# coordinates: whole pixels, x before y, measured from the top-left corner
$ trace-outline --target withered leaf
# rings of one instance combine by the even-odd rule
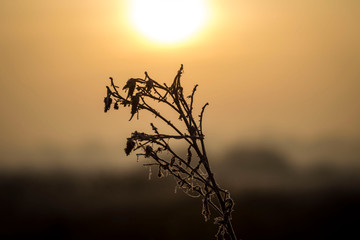
[[[145,157],[149,157],[153,150],[151,146],[149,145],[147,145],[145,149]]]
[[[115,108],[116,110],[120,108],[119,107],[118,102],[115,102],[114,106],[114,110]]]
[[[150,91],[153,87],[153,80],[149,79],[146,83],[146,91],[149,92],[150,92]]]
[[[191,145],[190,145],[187,151],[188,151],[187,154],[187,164],[190,164],[191,163],[192,155],[191,149]]]
[[[107,90],[107,95],[104,99],[105,106],[104,111],[105,112],[106,112],[110,109],[112,101],[111,94],[110,90],[108,88]]]
[[[139,95],[137,93],[136,95],[132,97],[131,104],[131,114],[132,114],[130,119],[129,122],[137,112],[138,110],[139,99]]]
[[[126,148],[124,149],[127,156],[129,155],[135,146],[135,142],[130,138],[128,138],[127,141]]]
[[[128,94],[127,98],[132,97],[135,89],[137,80],[133,78],[130,78],[127,82],[125,86],[124,85],[123,90],[130,89],[128,90]]]

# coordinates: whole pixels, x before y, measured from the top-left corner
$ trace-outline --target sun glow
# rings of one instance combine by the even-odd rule
[[[131,21],[135,28],[144,35],[154,41],[162,43],[173,43],[183,41],[198,32],[206,23],[208,16],[208,9],[204,0],[132,0],[130,3],[130,15]]]

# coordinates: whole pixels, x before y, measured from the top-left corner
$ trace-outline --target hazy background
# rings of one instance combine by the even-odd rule
[[[313,226],[322,221],[324,229],[340,229],[338,236],[351,230],[339,227],[340,219],[351,220],[358,208],[354,208],[359,197],[360,143],[360,111],[358,95],[360,88],[360,2],[355,0],[303,0],[209,1],[212,11],[211,20],[203,31],[189,41],[174,45],[163,46],[149,42],[136,32],[128,21],[126,1],[66,0],[0,0],[0,111],[0,172],[2,180],[4,216],[15,219],[3,228],[5,236],[24,230],[29,222],[35,223],[33,236],[50,233],[67,238],[83,234],[89,226],[97,226],[106,219],[112,223],[107,232],[130,229],[124,225],[123,215],[130,226],[141,225],[142,214],[132,220],[121,210],[133,204],[135,195],[147,200],[151,194],[162,194],[153,203],[181,198],[173,194],[173,180],[168,185],[140,180],[148,178],[146,172],[134,157],[125,157],[123,150],[127,136],[137,129],[148,130],[148,116],[129,122],[129,108],[104,114],[102,105],[110,75],[122,85],[129,77],[142,77],[145,70],[157,81],[170,84],[180,65],[184,64],[183,86],[189,93],[195,84],[199,84],[196,98],[198,111],[205,102],[211,103],[205,114],[204,125],[210,157],[219,179],[238,196],[237,227],[246,239],[281,239],[280,232],[291,232],[283,240],[310,235],[304,233],[318,230],[317,239],[321,239],[322,228],[307,229],[303,224]],[[211,223],[203,224],[200,214],[200,203],[184,199],[189,207],[194,206],[194,224],[208,227]],[[67,215],[61,209],[77,209],[94,196],[100,197],[94,205],[88,204],[84,211]],[[142,239],[162,239],[154,227],[143,231]],[[268,215],[284,216],[277,226],[272,226],[273,219],[265,220]],[[298,211],[293,217],[299,221],[291,223],[285,212]],[[81,219],[94,212],[94,220],[88,225]],[[156,213],[156,208],[149,199],[147,208]],[[101,217],[95,214],[106,208],[110,209]],[[174,219],[173,225],[187,225]],[[278,208],[286,202],[288,209]],[[251,189],[251,194],[245,194],[244,189]],[[198,229],[187,229],[192,232],[199,233]],[[165,234],[163,239],[175,238]],[[204,232],[215,233],[213,228]],[[137,175],[134,170],[144,171]],[[170,222],[166,218],[158,221]]]

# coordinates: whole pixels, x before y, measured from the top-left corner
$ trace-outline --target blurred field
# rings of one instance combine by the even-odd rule
[[[210,222],[203,222],[200,199],[191,199],[181,192],[174,193],[175,182],[172,178],[158,179],[155,173],[149,182],[147,169],[139,167],[139,171],[126,174],[61,172],[53,173],[3,173],[0,177],[1,205],[0,239],[30,238],[45,239],[213,239],[217,228]],[[355,168],[345,170],[333,167],[315,167],[304,170],[296,169],[278,152],[267,149],[248,150],[239,148],[231,152],[221,164],[214,165],[214,171],[221,185],[229,189],[236,203],[233,221],[238,236],[245,240],[268,239],[355,239],[359,237],[358,224],[360,193],[360,182],[359,171]]]

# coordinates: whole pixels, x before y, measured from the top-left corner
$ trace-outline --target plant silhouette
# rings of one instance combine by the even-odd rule
[[[145,71],[145,78],[130,78],[122,89],[127,93],[126,98],[118,92],[119,87],[115,85],[113,78],[110,77],[110,85],[106,86],[107,94],[104,99],[105,107],[104,111],[107,112],[112,108],[118,110],[120,105],[131,108],[130,121],[136,114],[139,118],[139,111],[148,111],[154,115],[166,124],[174,131],[174,135],[162,134],[154,124],[150,123],[153,133],[151,134],[135,131],[131,135],[127,140],[125,151],[126,156],[137,150],[137,157],[142,156],[151,162],[142,165],[149,167],[149,177],[151,177],[151,168],[155,166],[158,170],[158,177],[171,175],[176,179],[177,183],[175,190],[180,189],[185,192],[189,196],[202,199],[202,214],[207,222],[210,218],[212,212],[215,216],[214,223],[218,225],[217,239],[224,239],[227,235],[230,239],[235,240],[236,236],[231,223],[231,215],[233,210],[234,204],[229,192],[223,189],[216,183],[213,172],[211,170],[205,146],[205,136],[203,132],[203,120],[205,108],[208,106],[208,102],[203,106],[199,115],[195,119],[193,111],[194,96],[198,86],[196,84],[189,96],[185,98],[183,89],[181,85],[181,78],[183,71],[183,65],[181,65],[170,87],[166,83],[160,84],[149,76]],[[154,100],[167,106],[179,116],[177,124],[164,117],[163,114],[156,110],[149,100]],[[187,153],[185,157],[175,152],[169,141],[171,139],[184,141],[187,145]],[[186,128],[186,132],[181,132],[179,124]]]

